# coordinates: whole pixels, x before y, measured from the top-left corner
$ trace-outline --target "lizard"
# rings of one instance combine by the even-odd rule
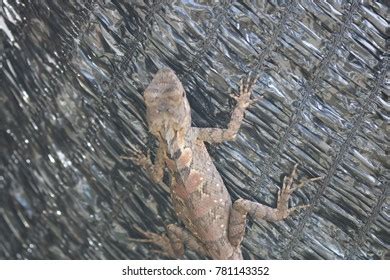
[[[165,166],[169,174],[169,185],[172,202],[178,219],[184,223],[184,228],[174,224],[166,225],[166,234],[159,234],[135,228],[143,235],[143,239],[129,238],[132,240],[153,243],[161,249],[161,253],[171,258],[177,258],[183,255],[185,246],[203,256],[213,259],[242,259],[241,243],[245,234],[246,220],[248,214],[255,219],[263,219],[269,221],[279,221],[288,217],[292,213],[309,205],[305,205],[289,208],[288,201],[292,192],[308,183],[321,179],[321,177],[305,179],[296,183],[297,169],[297,163],[289,176],[284,177],[283,184],[278,193],[277,207],[273,208],[256,202],[240,198],[233,203],[228,191],[205,146],[205,142],[216,143],[235,140],[243,119],[246,108],[255,101],[251,99],[252,86],[257,78],[251,79],[249,75],[246,81],[241,80],[239,96],[231,95],[237,101],[226,129],[220,128],[201,128],[191,126],[191,109],[183,85],[173,70],[169,68],[162,68],[154,75],[153,79],[145,90],[143,95],[146,106],[146,118],[149,130],[158,141],[158,149],[153,163],[149,151],[146,155],[139,152],[133,158],[136,164],[143,167],[156,183],[162,183]]]

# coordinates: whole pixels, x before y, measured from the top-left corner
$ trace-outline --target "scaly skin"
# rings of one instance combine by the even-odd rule
[[[211,128],[199,128],[191,127],[191,111],[183,86],[175,74],[171,69],[160,69],[144,92],[144,98],[147,109],[147,120],[150,132],[158,139],[159,147],[154,165],[148,156],[140,154],[133,158],[137,163],[145,168],[156,183],[161,182],[165,165],[170,175],[170,186],[172,200],[177,216],[185,224],[185,229],[175,225],[167,225],[167,235],[161,235],[137,229],[145,238],[140,241],[153,243],[162,249],[161,254],[174,258],[184,254],[184,245],[202,255],[215,259],[242,259],[240,245],[245,232],[246,217],[248,213],[253,217],[273,221],[282,220],[294,211],[307,206],[288,208],[288,198],[293,191],[306,183],[321,179],[317,178],[308,179],[296,185],[292,180],[296,175],[297,164],[290,176],[285,178],[282,189],[279,193],[277,208],[272,208],[249,200],[239,199],[233,204],[221,177],[214,165],[203,142],[220,142],[235,139],[243,119],[245,110],[254,101],[250,101],[251,87],[255,79],[241,84],[239,97],[235,97],[237,103],[227,129]]]

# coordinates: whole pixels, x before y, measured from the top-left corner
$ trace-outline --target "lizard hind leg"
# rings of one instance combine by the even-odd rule
[[[160,250],[150,250],[155,253],[160,254],[169,258],[178,258],[184,255],[184,245],[203,256],[207,256],[208,254],[204,247],[204,245],[188,231],[178,226],[173,224],[166,225],[167,234],[158,234],[142,230],[142,229],[136,226],[136,230],[141,233],[145,237],[142,239],[130,238],[130,241],[139,242],[150,243],[160,248]]]
[[[284,219],[297,210],[308,207],[310,205],[305,205],[289,208],[288,203],[290,195],[297,189],[302,187],[307,183],[316,181],[322,179],[322,177],[318,177],[302,180],[297,183],[293,182],[297,174],[297,163],[293,169],[290,175],[285,177],[283,181],[283,185],[278,194],[277,207],[273,208],[256,202],[240,198],[234,202],[231,210],[229,222],[229,240],[233,246],[238,246],[241,242],[245,233],[246,217],[248,213],[253,219],[263,219],[269,221],[279,221]]]

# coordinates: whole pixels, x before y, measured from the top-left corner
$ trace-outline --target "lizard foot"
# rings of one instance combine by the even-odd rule
[[[155,164],[154,165],[151,159],[150,151],[148,150],[146,156],[144,153],[140,152],[140,148],[139,150],[134,152],[133,156],[121,156],[122,159],[126,160],[130,160],[137,165],[142,167],[150,176],[154,182],[158,184],[162,181],[163,175],[164,169],[163,171],[164,166],[163,162],[157,160],[157,163]]]
[[[254,99],[252,101],[250,98],[253,87],[259,76],[259,75],[252,76],[250,73],[249,75],[246,79],[242,78],[240,82],[240,92],[238,96],[231,94],[230,96],[234,99],[235,99],[239,106],[245,109],[252,104],[258,101],[262,98],[262,96]]]
[[[135,225],[135,229],[145,238],[129,238],[129,241],[143,243],[150,243],[158,247],[160,249],[158,250],[154,249],[150,250],[150,252],[170,258],[176,258],[176,254],[174,252],[169,239],[165,234],[157,234],[152,232],[146,231]]]
[[[296,183],[294,181],[297,175],[297,170],[298,164],[295,164],[293,169],[290,175],[285,177],[283,181],[283,187],[279,190],[278,195],[277,209],[278,209],[284,218],[288,216],[293,212],[301,209],[309,207],[311,205],[304,205],[288,208],[288,200],[291,194],[296,190],[304,186],[308,183],[316,181],[323,179],[323,177],[319,177],[304,179]]]
[[[129,160],[133,161],[136,165],[141,166],[145,168],[148,166],[152,164],[151,157],[150,158],[150,153],[148,150],[147,155],[146,155],[139,151],[136,151],[133,156],[121,156],[122,159]]]

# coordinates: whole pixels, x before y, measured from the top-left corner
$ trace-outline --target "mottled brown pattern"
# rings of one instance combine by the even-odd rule
[[[229,194],[205,147],[204,142],[220,142],[235,139],[243,119],[245,110],[250,104],[251,87],[255,83],[256,77],[241,83],[239,96],[234,97],[237,103],[227,129],[211,128],[197,128],[191,127],[191,113],[189,104],[182,85],[172,69],[161,69],[156,75],[145,91],[144,96],[147,109],[147,118],[150,131],[157,139],[159,143],[159,151],[154,165],[148,156],[139,155],[135,160],[146,168],[153,178],[161,180],[162,171],[166,165],[171,178],[170,183],[171,195],[174,207],[178,217],[185,225],[185,229],[172,225],[167,225],[167,236],[146,232],[139,230],[145,237],[147,241],[159,246],[164,254],[170,257],[178,257],[184,253],[184,245],[202,255],[215,259],[241,259],[242,255],[240,245],[245,232],[246,217],[248,213],[253,217],[274,221],[280,220],[285,218],[294,211],[305,206],[288,208],[288,200],[291,193],[305,184],[319,179],[315,178],[303,181],[296,185],[293,180],[296,175],[297,164],[290,176],[285,178],[282,188],[278,196],[277,208],[272,208],[249,200],[239,199],[233,205]]]
[[[184,186],[188,194],[190,194],[199,189],[201,185],[204,180],[204,178],[202,174],[196,170],[191,170],[189,175],[188,176],[185,180],[185,186]]]
[[[192,151],[190,148],[186,148],[182,151],[180,151],[181,153],[180,157],[176,160],[176,166],[179,170],[186,167],[190,166],[192,159]]]

